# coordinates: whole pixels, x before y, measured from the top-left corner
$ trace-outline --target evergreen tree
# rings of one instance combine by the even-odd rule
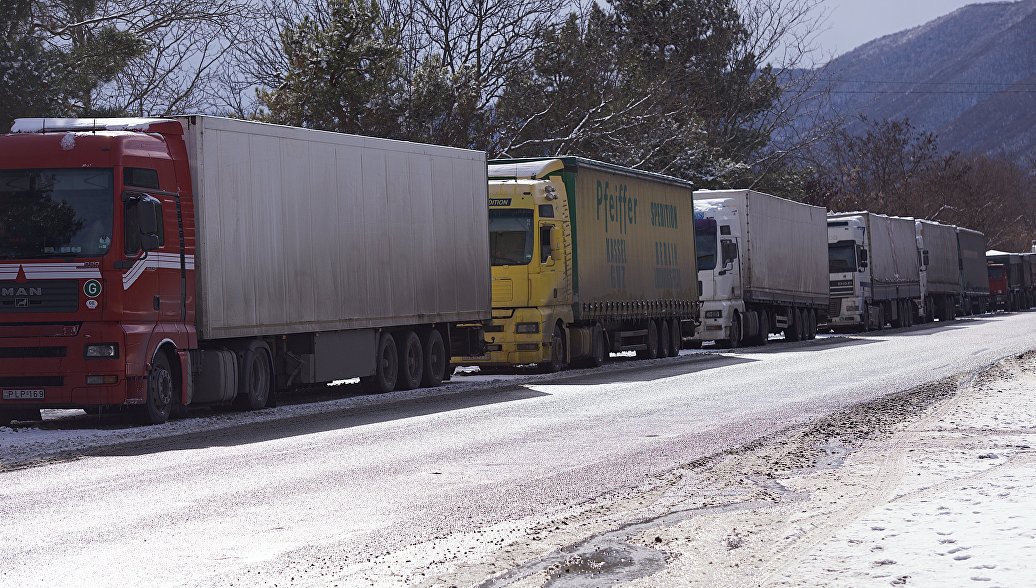
[[[0,0],[0,132],[7,132],[14,118],[21,117],[43,116],[60,112],[60,106],[63,96],[63,73],[65,63],[62,52],[47,48],[44,43],[44,36],[33,27],[31,0]]]
[[[277,88],[259,91],[259,99],[268,110],[267,118],[273,122],[342,132],[394,136],[399,136],[398,72],[401,51],[396,41],[397,27],[386,19],[377,0],[329,0],[326,13],[308,17],[282,31],[282,43],[289,67]]]

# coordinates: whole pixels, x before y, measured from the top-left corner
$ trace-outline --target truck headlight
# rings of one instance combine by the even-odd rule
[[[87,345],[85,349],[85,356],[88,358],[118,358],[118,345],[114,343],[105,343],[103,344],[95,344]]]
[[[539,332],[539,323],[516,323],[516,333],[523,334],[533,334]]]
[[[722,310],[707,310],[704,314],[706,319],[715,319],[722,318]]]

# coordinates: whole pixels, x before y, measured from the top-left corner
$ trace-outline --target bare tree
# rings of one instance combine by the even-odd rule
[[[111,68],[110,75],[99,75],[96,69],[85,71],[74,101],[66,106],[70,112],[110,111],[143,115],[161,115],[193,110],[211,110],[223,91],[218,67],[239,38],[239,24],[253,15],[254,5],[247,0],[70,0],[40,1],[33,4],[38,27],[49,35],[53,46],[67,49],[79,64],[99,63]],[[124,60],[112,60],[113,40],[121,40]]]

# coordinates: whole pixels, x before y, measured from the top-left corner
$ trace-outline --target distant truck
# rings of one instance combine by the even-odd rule
[[[890,322],[894,327],[909,326],[920,317],[921,290],[919,260],[914,219],[893,217],[868,212],[833,213],[827,217],[830,267],[830,326],[836,330],[864,330],[881,329]]]
[[[1025,309],[1025,283],[1023,261],[1021,254],[1011,253],[995,250],[988,250],[986,254],[991,308],[995,310],[1002,310],[1012,312]]]
[[[536,364],[549,371],[561,370],[570,364],[596,366],[607,360],[609,352],[634,351],[644,359],[677,355],[683,336],[692,336],[699,314],[691,183],[674,178],[575,157],[489,161],[489,231],[492,272],[493,324],[488,328],[486,357],[456,357],[456,363],[494,369]]]
[[[702,327],[694,336],[694,346],[710,340],[723,347],[766,344],[770,334],[783,332],[788,341],[815,339],[818,323],[826,323],[829,304],[828,247],[826,209],[808,205],[750,190],[702,190],[694,192],[695,222],[698,278],[702,285]]]
[[[989,282],[985,254],[987,250],[987,240],[983,233],[965,228],[957,227],[958,255],[961,269],[960,273],[961,281],[958,308],[961,315],[983,314],[987,312],[989,304]]]
[[[436,385],[450,375],[450,355],[478,354],[483,341],[482,323],[491,317],[485,154],[480,152],[203,116],[170,119],[25,119],[15,122],[14,133],[0,137],[0,302],[0,425],[21,418],[39,418],[39,409],[132,407],[146,423],[160,423],[189,404],[228,403],[255,410],[271,403],[277,390],[298,385],[359,377],[374,392]]]
[[[917,316],[944,321],[954,320],[961,297],[961,262],[957,227],[926,220],[915,220],[915,227],[917,248],[920,254],[920,275],[921,293]]]

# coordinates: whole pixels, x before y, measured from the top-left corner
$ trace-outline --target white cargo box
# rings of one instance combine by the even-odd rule
[[[203,116],[179,117],[185,129],[196,201],[198,326],[202,339],[284,334],[425,323],[485,320],[491,316],[487,213],[487,167],[482,152]]]

